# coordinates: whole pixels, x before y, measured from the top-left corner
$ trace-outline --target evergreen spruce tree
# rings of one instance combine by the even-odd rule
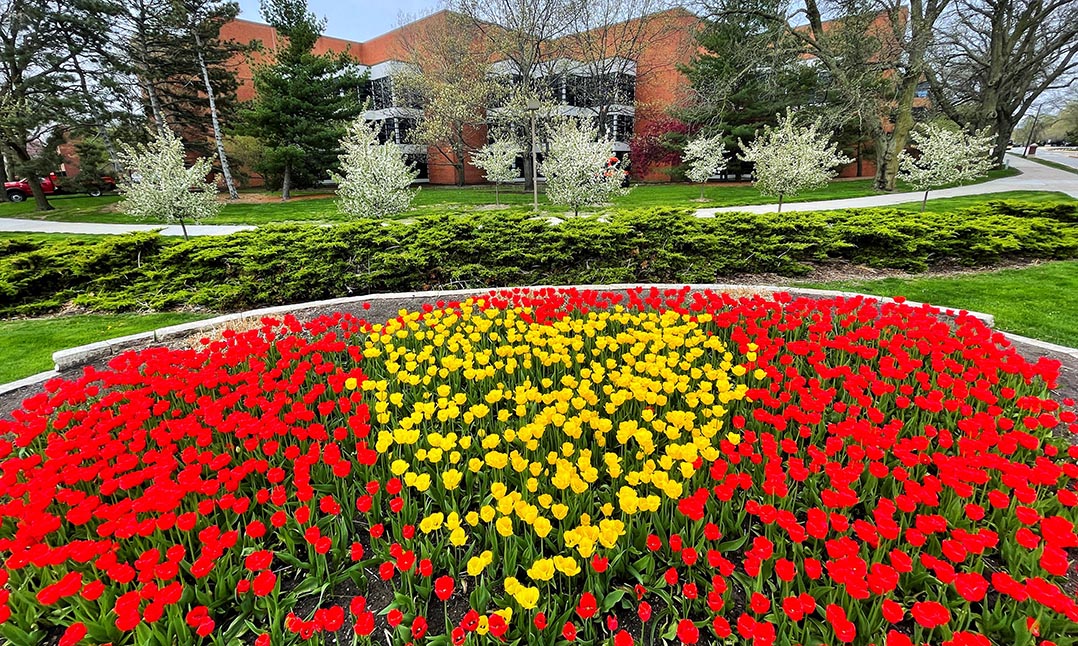
[[[817,69],[800,61],[798,49],[791,43],[787,46],[780,30],[763,21],[737,16],[713,21],[696,37],[702,51],[685,70],[700,99],[698,104],[679,116],[703,135],[723,134],[725,149],[732,154],[727,172],[740,178],[751,170],[740,162],[737,154],[741,152],[739,142],[751,142],[761,127],[777,123],[776,115],[785,113],[787,109],[826,103],[826,89],[820,82]]]
[[[292,188],[311,184],[326,177],[329,171],[337,166],[340,144],[348,123],[362,113],[359,90],[367,77],[347,55],[316,55],[312,51],[324,28],[324,23],[309,11],[305,0],[262,0],[262,17],[276,29],[283,42],[273,54],[273,62],[256,69],[253,81],[257,96],[243,113],[243,133],[260,138],[267,148],[262,172],[280,179],[283,200],[289,199]]]

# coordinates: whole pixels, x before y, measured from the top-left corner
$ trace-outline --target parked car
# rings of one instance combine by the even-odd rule
[[[4,188],[9,200],[16,203],[25,201],[32,195],[31,186],[27,178],[11,182],[4,182]],[[47,195],[65,194],[65,192],[56,174],[52,173],[47,177],[39,179],[43,192]],[[103,192],[115,190],[116,184],[112,177],[102,175],[100,186],[95,186],[86,191],[89,196],[96,197],[102,196]]]

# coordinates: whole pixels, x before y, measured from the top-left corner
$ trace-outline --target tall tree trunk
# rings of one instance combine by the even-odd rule
[[[926,190],[923,197],[922,201],[921,210],[922,214],[925,211],[929,192],[930,191]]]
[[[290,199],[292,162],[287,160],[284,167],[284,171],[282,183],[282,201],[286,201]]]
[[[182,216],[178,218],[179,220],[181,228],[185,241],[189,241],[189,235],[186,226],[185,222]]]
[[[465,182],[465,168],[463,162],[453,163],[453,165],[455,172],[455,184],[459,187],[464,186]]]
[[[523,171],[524,179],[523,188],[524,192],[532,191],[533,188],[532,155],[529,147],[523,158]]]
[[[223,139],[219,122],[214,93],[208,70],[203,53],[201,38],[197,31],[197,27],[192,26],[192,31],[194,35],[198,60],[207,94],[214,137],[223,175],[231,200],[238,200],[239,196],[233,181],[228,160],[223,145]]]
[[[0,151],[0,178],[7,182],[7,171],[6,156]],[[6,189],[5,191],[0,191],[0,202],[9,202]]]
[[[54,210],[54,208],[49,202],[41,186],[40,178],[36,176],[30,176],[27,179],[35,201],[37,211],[45,211]],[[20,162],[25,164],[33,160],[28,153],[25,146],[18,146],[9,144],[12,151]]]
[[[168,126],[155,89],[153,81],[147,80],[146,85],[147,94],[150,102],[151,110],[151,115],[158,135],[163,135]]]
[[[916,87],[916,80],[905,79],[895,108],[896,114],[895,123],[890,132],[880,132],[876,139],[877,165],[874,187],[877,190],[889,192],[894,191],[899,163],[899,155],[905,150],[914,122],[912,111],[912,104]]]
[[[997,167],[1003,166],[1011,135],[1015,125],[1008,116],[1001,111],[996,112],[996,122],[993,128],[995,131],[995,140],[993,150],[993,154]]]
[[[500,182],[496,182],[495,185],[496,202],[496,206],[500,207],[500,196],[499,194]]]
[[[778,198],[778,204],[777,213],[782,213],[783,197],[784,197],[782,193],[779,193]]]

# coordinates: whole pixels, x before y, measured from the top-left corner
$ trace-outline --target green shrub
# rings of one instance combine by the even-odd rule
[[[914,213],[890,209],[870,209],[835,212],[768,214],[725,213],[704,220],[683,209],[621,210],[551,225],[524,212],[447,213],[410,224],[363,221],[330,227],[300,225],[267,227],[226,237],[197,238],[184,242],[144,233],[89,242],[23,240],[0,242],[0,316],[50,313],[70,304],[97,311],[162,310],[195,307],[225,311],[367,293],[513,285],[631,282],[713,282],[736,274],[769,273],[791,276],[804,275],[817,263],[838,261],[919,271],[940,264],[989,265],[1007,259],[1050,259],[1078,257],[1078,209],[1073,205],[999,203],[947,213]]]

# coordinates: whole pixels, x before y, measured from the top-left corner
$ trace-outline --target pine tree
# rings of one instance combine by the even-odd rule
[[[347,55],[316,55],[312,51],[324,28],[324,21],[317,18],[308,10],[306,0],[262,0],[262,16],[282,37],[284,44],[273,53],[274,62],[256,69],[253,81],[257,96],[243,113],[243,132],[261,138],[267,148],[264,172],[281,176],[282,200],[289,200],[292,187],[312,184],[317,180],[327,177],[328,170],[336,167],[340,148],[339,142],[345,134],[347,124],[362,112],[359,91],[366,77]]]
[[[776,124],[776,116],[791,107],[797,108],[823,102],[826,98],[825,88],[820,87],[817,70],[801,61],[795,46],[786,42],[779,29],[758,20],[737,16],[711,22],[696,38],[702,51],[685,70],[699,98],[698,104],[678,116],[705,134],[723,134],[726,151],[733,153],[726,171],[740,178],[750,170],[741,164],[736,154],[740,152],[739,141],[751,142],[760,127]]]
[[[56,146],[63,141],[65,133],[71,126],[93,120],[86,93],[81,89],[76,61],[94,65],[101,64],[98,45],[113,5],[95,0],[73,0],[63,3],[51,3],[40,0],[8,0],[0,13],[0,144],[9,151],[16,163],[15,173],[31,178],[30,185],[38,210],[53,209],[36,179],[57,169]]]

